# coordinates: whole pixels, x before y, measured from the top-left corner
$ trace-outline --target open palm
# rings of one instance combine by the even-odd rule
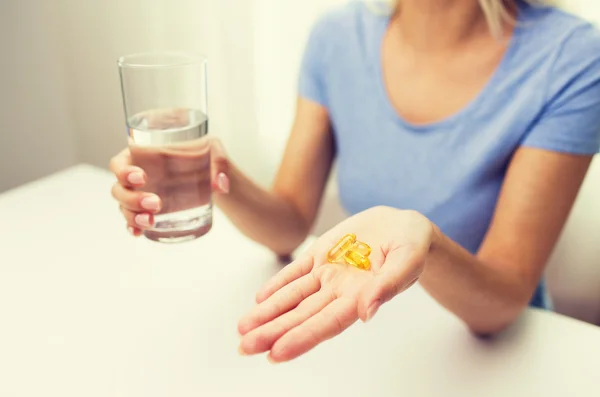
[[[385,207],[377,207],[358,214],[344,221],[319,238],[308,251],[272,278],[256,295],[257,305],[240,320],[238,328],[241,335],[240,353],[245,354],[256,354],[270,351],[269,358],[274,362],[288,361],[308,351],[320,343],[339,334],[359,319],[366,321],[371,318],[382,304],[412,285],[420,276],[431,243],[433,230],[431,223],[418,213]],[[358,239],[370,245],[374,249],[370,256],[372,267],[370,271],[361,270],[349,265],[327,263],[327,254],[332,246],[343,236],[350,233],[356,234]]]

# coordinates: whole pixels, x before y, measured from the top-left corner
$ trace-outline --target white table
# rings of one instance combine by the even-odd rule
[[[518,324],[496,340],[482,341],[471,336],[459,321],[442,309],[418,286],[383,307],[370,325],[359,324],[292,363],[272,366],[262,357],[238,357],[236,326],[239,316],[252,306],[255,290],[280,267],[271,253],[240,235],[219,211],[215,215],[215,227],[210,234],[194,242],[177,245],[164,245],[130,237],[109,192],[113,179],[107,172],[87,166],[79,166],[0,196],[0,396],[112,397],[174,397],[259,396],[263,397],[326,396],[544,396],[600,396],[600,329],[559,315],[529,310]]]

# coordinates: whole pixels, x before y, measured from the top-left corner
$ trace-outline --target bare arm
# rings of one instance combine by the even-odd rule
[[[509,168],[490,229],[477,255],[473,256],[447,237],[438,232],[426,263],[421,283],[441,304],[464,320],[474,332],[485,334],[499,331],[511,323],[527,305],[533,294],[548,259],[563,227],[591,161],[591,156],[581,156],[555,153],[537,149],[521,148],[517,152]]]
[[[273,186],[270,190],[264,189],[254,183],[233,165],[229,165],[230,193],[225,195],[217,195],[215,202],[244,234],[269,248],[280,255],[288,255],[306,238],[314,221],[330,171],[333,158],[333,142],[327,110],[316,103],[300,98],[297,104],[296,116],[283,158]]]
[[[266,283],[256,296],[257,305],[240,320],[238,328],[241,335],[240,350],[241,354],[257,354],[269,351],[269,358],[275,362],[289,361],[309,351],[317,345],[341,333],[358,319],[369,321],[383,304],[407,289],[420,277],[421,283],[438,302],[459,317],[477,334],[491,334],[502,330],[515,320],[528,303],[572,205],[590,162],[590,156],[567,155],[534,149],[520,149],[510,167],[491,227],[479,252],[473,255],[439,232],[433,223],[420,213],[383,206],[373,207],[346,219],[321,237],[304,256],[291,264]],[[371,271],[358,270],[352,266],[328,263],[325,259],[330,248],[340,237],[349,233],[357,233],[373,247]]]

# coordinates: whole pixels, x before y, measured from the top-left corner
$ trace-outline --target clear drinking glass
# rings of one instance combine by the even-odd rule
[[[157,194],[162,200],[162,209],[155,217],[154,227],[143,234],[148,238],[157,242],[172,243],[193,240],[207,233],[212,228],[212,202],[210,178],[210,149],[208,139],[207,84],[207,60],[202,56],[188,53],[161,52],[136,54],[122,57],[118,60],[121,81],[123,101],[128,131],[128,142],[133,164],[142,168],[147,173],[147,183],[141,190]]]

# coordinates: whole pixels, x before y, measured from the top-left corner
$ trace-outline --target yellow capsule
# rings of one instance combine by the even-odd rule
[[[344,258],[347,263],[360,269],[366,270],[370,270],[370,261],[368,257],[357,250],[351,249],[346,252]]]
[[[353,246],[352,246],[351,250],[355,251],[361,254],[366,257],[367,257],[371,254],[372,250],[370,246],[365,243],[358,241],[357,240]]]
[[[361,265],[361,268],[364,270],[370,270],[371,268],[371,263],[369,258],[367,257]]]
[[[344,257],[346,253],[353,245],[356,241],[356,236],[353,234],[348,234],[342,238],[329,252],[327,258],[329,263],[339,263]]]

